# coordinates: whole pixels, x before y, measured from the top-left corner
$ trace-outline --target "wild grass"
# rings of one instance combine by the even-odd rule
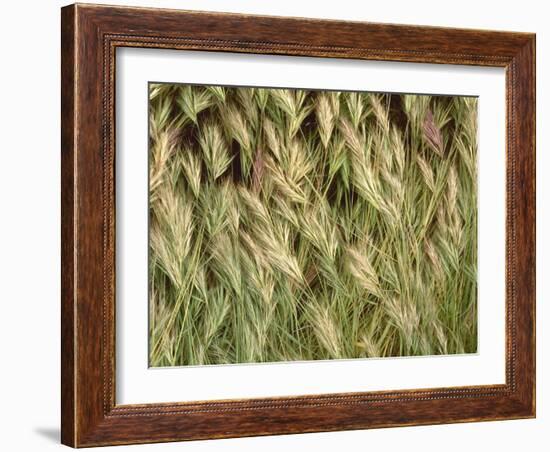
[[[150,84],[150,365],[165,366],[472,353],[477,350],[476,271],[477,238],[476,163],[476,98],[273,89],[215,87]]]

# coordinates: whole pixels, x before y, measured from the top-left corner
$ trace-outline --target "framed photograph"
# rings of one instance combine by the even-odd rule
[[[78,447],[523,418],[535,417],[535,38],[534,34],[76,4],[62,10],[62,443]]]

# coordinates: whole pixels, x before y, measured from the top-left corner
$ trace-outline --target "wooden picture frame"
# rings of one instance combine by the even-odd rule
[[[535,38],[534,34],[304,19],[75,4],[62,8],[62,356],[62,443],[76,447],[311,432],[444,423],[527,418],[535,417]],[[214,51],[501,67],[506,69],[506,381],[503,385],[461,387],[200,402],[180,402],[140,405],[116,405],[115,400],[115,144],[114,121],[115,51],[119,46]]]

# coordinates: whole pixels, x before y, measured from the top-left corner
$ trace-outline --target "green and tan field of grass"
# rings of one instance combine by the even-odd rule
[[[150,110],[149,202],[150,232],[149,286],[150,366],[168,366],[471,353],[477,351],[477,123],[476,98],[296,90],[149,84]]]

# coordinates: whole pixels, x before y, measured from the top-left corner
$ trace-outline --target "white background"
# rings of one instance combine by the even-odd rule
[[[337,61],[333,59],[254,55],[244,55],[150,49],[125,48],[117,50],[116,99],[117,252],[116,343],[117,360],[116,399],[118,404],[168,402],[405,389],[435,387],[500,384],[505,382],[505,294],[504,283],[505,265],[505,74],[502,68],[397,63],[373,61]],[[443,356],[234,365],[148,369],[148,199],[148,100],[147,83],[151,81],[270,86],[450,94],[478,96],[479,149],[478,156],[479,245],[478,254],[478,349],[476,354]]]
[[[2,9],[0,92],[1,201],[2,211],[0,226],[1,323],[2,369],[0,376],[0,449],[11,451],[36,451],[59,450],[59,299],[60,295],[59,152],[59,9],[63,1],[5,2]],[[543,303],[550,283],[546,276],[550,240],[544,232],[550,229],[550,216],[544,207],[550,194],[550,178],[544,176],[550,167],[550,158],[544,150],[550,147],[549,134],[542,126],[550,122],[550,31],[546,30],[549,17],[544,2],[534,0],[485,2],[465,0],[448,5],[440,1],[359,2],[352,0],[301,2],[294,0],[271,2],[251,1],[167,1],[116,0],[121,4],[328,18],[525,31],[537,32],[537,86],[538,204],[538,284],[537,339],[538,411],[536,420],[514,421],[329,433],[141,446],[119,447],[114,450],[155,450],[208,451],[353,450],[462,451],[466,450],[541,451],[548,449],[548,440],[542,442],[550,429],[548,362],[549,335],[542,328],[549,320],[550,309]]]

